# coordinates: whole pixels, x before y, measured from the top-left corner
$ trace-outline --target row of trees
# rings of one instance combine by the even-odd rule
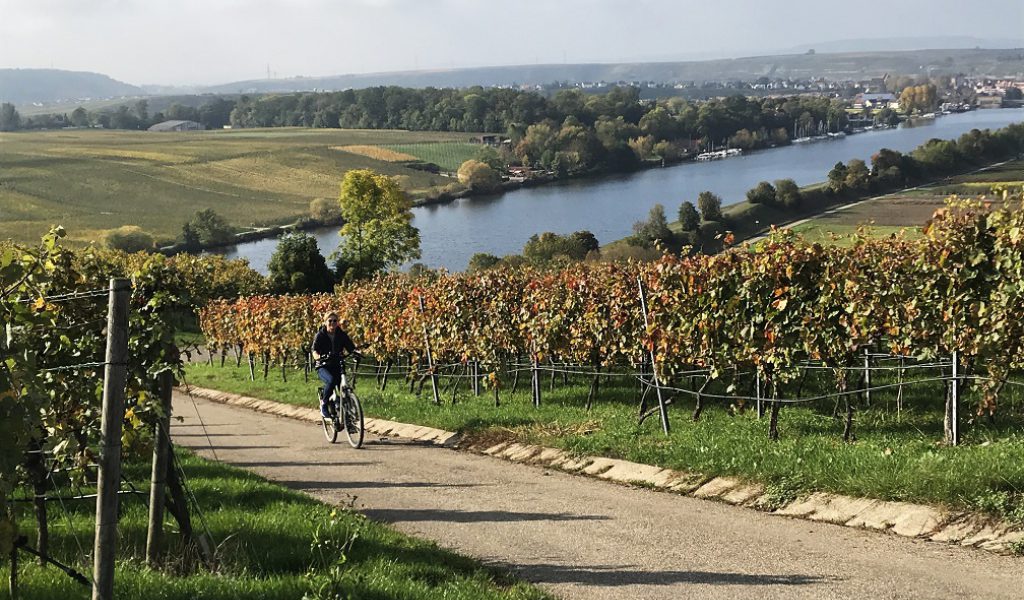
[[[862,159],[853,159],[845,163],[837,163],[828,174],[827,181],[828,189],[832,194],[858,197],[865,194],[888,191],[917,182],[955,174],[973,166],[979,166],[1024,153],[1024,122],[1010,125],[996,131],[973,129],[954,140],[931,139],[907,154],[889,149],[882,149],[871,157],[870,167]]]
[[[0,131],[9,131],[39,129],[58,129],[68,127],[94,127],[110,129],[144,130],[154,124],[169,120],[190,120],[198,122],[210,129],[219,129],[230,123],[230,115],[236,104],[234,100],[218,97],[214,97],[195,107],[179,103],[173,103],[164,111],[150,112],[148,100],[142,99],[130,104],[123,104],[113,108],[106,108],[89,111],[82,107],[75,108],[71,113],[48,113],[24,117],[19,113],[13,104],[5,103],[0,106]]]

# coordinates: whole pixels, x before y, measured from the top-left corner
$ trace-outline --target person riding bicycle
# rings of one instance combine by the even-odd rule
[[[355,346],[348,334],[340,328],[338,314],[334,312],[328,312],[324,317],[324,324],[315,335],[312,346],[312,354],[316,370],[319,377],[324,383],[320,397],[320,412],[326,418],[330,417],[327,407],[327,401],[341,382],[342,360],[344,353],[358,354]]]

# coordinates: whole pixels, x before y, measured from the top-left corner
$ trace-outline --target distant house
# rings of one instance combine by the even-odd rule
[[[890,93],[859,93],[854,99],[852,107],[856,109],[860,109],[869,108],[873,109],[890,108],[898,108],[899,102],[895,95]]]
[[[205,129],[204,125],[195,121],[183,120],[169,120],[155,124],[148,128],[148,131],[161,132],[199,131]]]

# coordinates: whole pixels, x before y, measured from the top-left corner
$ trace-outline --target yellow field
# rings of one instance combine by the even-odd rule
[[[344,146],[332,147],[332,149],[355,154],[378,160],[389,162],[398,162],[413,161],[417,160],[415,156],[392,150],[381,146],[361,145]]]

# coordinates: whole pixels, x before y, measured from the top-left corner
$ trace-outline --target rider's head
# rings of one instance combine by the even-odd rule
[[[324,316],[324,326],[328,331],[332,331],[336,330],[339,324],[339,318],[337,313],[332,311],[333,312],[327,312]]]

